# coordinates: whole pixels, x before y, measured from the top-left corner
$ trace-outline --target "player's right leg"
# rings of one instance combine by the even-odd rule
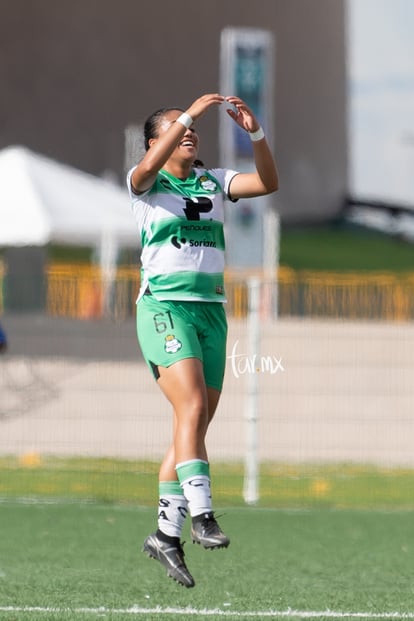
[[[158,302],[151,296],[145,296],[138,304],[137,324],[139,339],[144,356],[160,387],[172,405],[175,413],[176,425],[174,436],[174,444],[169,453],[171,465],[167,467],[164,459],[160,474],[160,502],[165,502],[167,491],[171,496],[179,496],[178,487],[172,492],[162,488],[161,483],[177,483],[181,473],[180,487],[188,503],[193,522],[192,538],[206,547],[213,548],[229,544],[228,540],[221,532],[222,540],[212,539],[211,526],[215,526],[216,537],[218,527],[211,508],[210,482],[207,454],[204,442],[210,416],[209,392],[205,385],[201,350],[196,329],[191,326],[192,317],[188,314],[185,305]],[[194,582],[186,567],[178,533],[171,533],[167,530],[175,525],[170,512],[169,523],[159,524],[157,532],[148,537],[144,545],[144,551],[150,556],[159,560],[167,569],[167,573],[186,586],[193,586]],[[171,467],[177,461],[178,467],[172,474]],[[193,485],[195,475],[197,483]]]
[[[142,298],[138,303],[137,316],[137,332],[143,355],[155,379],[159,381],[162,370],[185,358],[201,351],[193,333],[189,335],[188,318],[182,315],[174,304],[159,302],[150,295]],[[194,580],[185,564],[183,548],[181,541],[181,533],[187,510],[187,502],[177,477],[175,466],[175,451],[173,443],[166,455],[160,468],[159,489],[158,529],[146,538],[143,549],[147,555],[159,561],[167,569],[167,574],[186,587],[194,587]],[[176,416],[175,416],[173,438],[176,433]]]
[[[185,519],[188,512],[187,503],[176,475],[175,466],[174,446],[171,445],[165,456],[160,468],[159,483],[158,530],[145,539],[143,550],[148,556],[157,560],[166,568],[167,574],[181,584],[187,587],[193,587],[195,582],[184,561],[183,545],[180,540]]]
[[[180,540],[172,542],[163,540],[162,533],[157,532],[150,535],[144,541],[143,551],[151,558],[158,560],[167,570],[167,575],[174,579],[178,583],[188,588],[192,588],[195,584],[194,580],[187,567],[184,560],[184,556],[183,545]]]

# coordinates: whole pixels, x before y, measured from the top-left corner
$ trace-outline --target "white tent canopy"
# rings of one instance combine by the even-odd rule
[[[138,231],[131,211],[127,188],[123,189],[105,180],[56,162],[20,146],[13,146],[0,151],[0,246],[45,245],[52,242],[61,244],[95,246],[101,249],[101,255],[107,253],[112,254],[118,247],[136,247],[139,243]]]

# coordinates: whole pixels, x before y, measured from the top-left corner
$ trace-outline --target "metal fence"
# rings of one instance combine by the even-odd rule
[[[358,273],[297,271],[282,266],[276,274],[266,275],[246,271],[225,273],[225,284],[228,301],[227,312],[230,317],[243,318],[247,316],[248,306],[248,281],[253,277],[258,278],[262,285],[261,290],[260,311],[263,317],[267,315],[289,317],[363,319],[402,321],[414,319],[414,272],[395,273],[375,272]],[[46,269],[45,298],[44,305],[48,316],[87,319],[109,316],[121,320],[134,315],[136,298],[139,288],[139,269],[134,266],[121,266],[112,274],[104,275],[98,266],[81,264],[50,264]],[[0,311],[7,307],[7,297],[2,294],[4,288],[0,285]],[[7,279],[7,273],[0,270],[0,281]],[[15,286],[26,287],[23,280]]]
[[[261,314],[276,313],[281,316],[304,317],[322,317],[356,319],[414,320],[414,273],[395,274],[391,273],[345,273],[296,271],[281,267],[273,280],[260,274],[225,272],[225,283],[228,300],[227,311],[230,317],[245,318],[248,310],[248,281],[253,275],[263,282],[261,304]],[[135,311],[135,302],[139,286],[139,270],[134,267],[120,267],[111,279],[104,278],[97,266],[51,265],[47,272],[47,293],[46,308],[49,315],[82,318],[98,317],[108,314],[120,319],[133,315]]]

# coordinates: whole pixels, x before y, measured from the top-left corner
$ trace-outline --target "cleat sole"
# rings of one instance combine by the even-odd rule
[[[196,540],[192,540],[192,543],[195,544],[202,546],[204,549],[209,550],[222,549],[226,549],[229,545],[230,542],[226,544],[220,544],[206,545],[201,542]]]

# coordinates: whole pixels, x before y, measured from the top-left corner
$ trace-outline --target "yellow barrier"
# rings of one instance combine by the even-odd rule
[[[114,315],[118,318],[124,318],[131,315],[134,310],[135,301],[139,286],[139,269],[132,267],[122,267],[118,269],[112,281],[106,281],[99,267],[88,265],[49,265],[47,272],[47,296],[46,307],[47,313],[53,316],[61,316],[85,319],[101,318],[106,312],[104,305],[105,297],[113,301],[108,310],[108,314]],[[108,288],[112,289],[109,293]]]
[[[47,299],[46,306],[47,313],[53,316],[59,316],[88,319],[102,316],[102,298],[101,275],[100,270],[94,266],[84,265],[51,265],[47,271]]]
[[[278,271],[277,285],[271,295],[277,296],[278,315],[285,316],[323,317],[358,319],[414,320],[414,273],[395,274],[391,273],[345,273],[296,271],[282,267]],[[124,266],[117,269],[111,282],[105,281],[98,267],[86,265],[55,265],[50,265],[47,271],[47,311],[49,315],[88,319],[101,317],[106,314],[120,319],[134,315],[136,297],[139,287],[139,268],[132,266]],[[248,279],[255,276],[261,279],[264,299],[268,295],[273,283],[256,272],[228,272],[224,275],[228,300],[227,309],[228,315],[237,318],[245,318],[248,308]]]
[[[343,317],[351,319],[368,319],[407,320],[414,319],[414,273],[379,273],[375,272],[355,273],[314,272],[306,271],[296,272],[292,270],[282,269],[279,276],[279,314],[292,314],[292,308],[296,309],[296,314],[306,316]],[[293,303],[292,297],[296,298]]]

